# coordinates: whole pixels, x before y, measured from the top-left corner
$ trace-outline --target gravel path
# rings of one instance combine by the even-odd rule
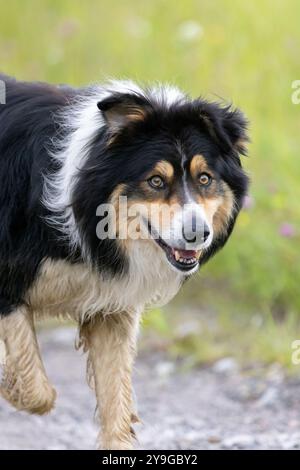
[[[164,359],[160,354],[143,354],[139,358],[136,365],[135,386],[139,406],[139,413],[144,423],[137,427],[140,448],[150,449],[300,449],[300,377],[286,380],[281,370],[275,365],[269,368],[261,378],[248,374],[241,374],[234,361],[228,358],[220,361],[212,367],[185,372],[177,364]],[[58,391],[57,409],[48,416],[40,418],[15,411],[1,399],[0,404],[0,449],[92,449],[96,441],[97,428],[93,421],[95,403],[93,395],[85,382],[85,369],[84,358],[72,348],[75,334],[73,329],[62,328],[41,333],[40,340],[44,358],[49,376]]]

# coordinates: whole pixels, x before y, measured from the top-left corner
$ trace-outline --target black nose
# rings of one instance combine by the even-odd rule
[[[204,243],[208,238],[210,234],[210,231],[208,226],[205,222],[203,225],[203,221],[197,228],[197,219],[195,215],[196,214],[193,214],[187,225],[182,228],[182,234],[185,241],[189,243],[194,243],[198,240],[200,240]]]

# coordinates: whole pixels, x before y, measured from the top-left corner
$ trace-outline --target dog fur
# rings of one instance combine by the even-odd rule
[[[245,153],[247,122],[239,110],[198,99],[194,100],[170,85],[142,88],[131,81],[114,81],[102,86],[74,89],[70,87],[21,82],[0,74],[6,86],[6,104],[0,105],[0,336],[5,345],[6,359],[1,386],[1,395],[18,409],[40,414],[48,413],[54,405],[56,394],[47,377],[40,354],[34,326],[36,318],[53,317],[71,318],[78,324],[80,340],[77,347],[82,346],[88,355],[88,380],[95,390],[101,427],[98,446],[105,449],[131,449],[134,434],[132,424],[138,420],[132,397],[131,375],[141,314],[148,306],[165,304],[175,296],[183,282],[223,246],[230,235],[247,190],[248,179],[241,167],[240,154]],[[130,201],[158,207],[175,202],[179,207],[171,222],[173,230],[184,225],[185,216],[191,217],[180,209],[187,200],[206,224],[207,238],[195,251],[197,260],[179,239],[169,246],[162,240],[98,239],[97,234],[97,207],[107,202],[114,204],[121,194]],[[157,191],[150,183],[157,172],[170,184]],[[210,181],[207,187],[198,188],[200,174]]]

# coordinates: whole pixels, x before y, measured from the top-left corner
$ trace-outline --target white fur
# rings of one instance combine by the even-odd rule
[[[63,140],[58,139],[52,142],[56,150],[51,152],[51,157],[59,162],[60,170],[54,175],[47,175],[45,178],[43,201],[45,205],[53,214],[49,221],[66,236],[74,249],[81,245],[80,238],[76,225],[73,212],[70,206],[73,191],[76,184],[78,172],[83,166],[88,156],[88,145],[104,125],[104,120],[96,105],[97,89],[91,91],[90,96],[86,96],[82,98],[78,98],[70,108],[63,114],[59,118],[59,123],[67,133],[67,137]]]
[[[130,265],[129,274],[121,279],[100,277],[98,273],[92,271],[89,265],[81,263],[73,265],[66,261],[57,261],[45,260],[42,266],[37,280],[29,291],[27,300],[33,311],[42,316],[57,315],[67,316],[82,323],[98,313],[109,314],[114,312],[125,311],[141,312],[146,306],[163,305],[170,301],[177,293],[181,285],[183,277],[179,272],[175,273],[171,266],[166,262],[164,253],[152,243],[139,241],[135,241],[130,249]],[[155,263],[151,261],[155,256]]]

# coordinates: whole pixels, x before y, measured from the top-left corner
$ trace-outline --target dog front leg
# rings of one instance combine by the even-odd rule
[[[135,351],[138,322],[138,314],[130,314],[126,312],[111,314],[97,318],[82,329],[81,333],[86,346],[89,351],[89,361],[93,377],[101,426],[99,437],[99,447],[103,449],[126,450],[132,449],[134,433],[131,426],[133,418],[133,404],[131,374]]]
[[[43,365],[36,336],[32,312],[29,311],[26,306],[20,306],[13,312],[6,316],[0,317],[0,336],[5,346],[5,358],[3,377],[0,386],[0,394],[17,409],[27,411],[31,413],[42,414],[49,412],[55,404],[56,393],[49,382]]]

